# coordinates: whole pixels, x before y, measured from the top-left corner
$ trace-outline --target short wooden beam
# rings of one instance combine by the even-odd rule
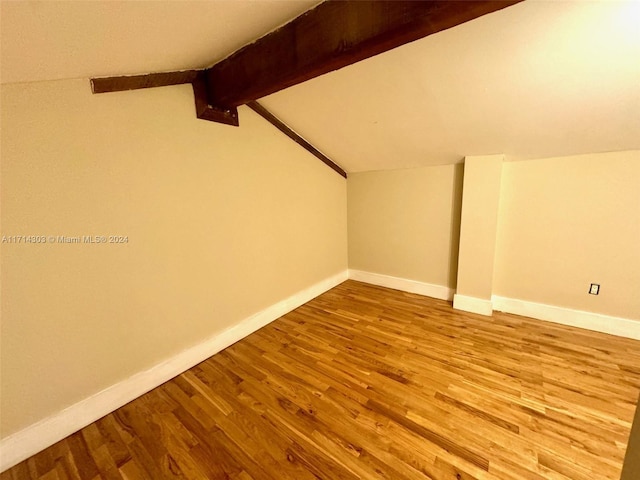
[[[187,70],[170,72],[152,73],[140,75],[93,78],[90,81],[93,94],[133,90],[191,83],[193,87],[197,118],[235,126],[239,125],[237,107],[219,108],[211,105],[207,94],[206,76],[203,70]]]
[[[120,76],[93,78],[90,80],[93,93],[104,93],[166,86],[190,83],[194,81],[200,71],[196,70],[185,70],[181,71],[163,72],[129,76]]]

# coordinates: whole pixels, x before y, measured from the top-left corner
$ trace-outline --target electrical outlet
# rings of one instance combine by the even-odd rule
[[[599,293],[600,286],[601,285],[592,283],[590,286],[589,292],[587,293],[594,295],[598,295]]]

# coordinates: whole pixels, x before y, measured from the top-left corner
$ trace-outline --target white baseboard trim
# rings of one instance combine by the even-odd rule
[[[448,287],[397,277],[358,270],[349,269],[349,278],[353,280],[403,291],[422,295],[438,299],[447,300],[452,300],[454,290]]]
[[[634,320],[600,314],[522,300],[503,297],[493,295],[492,302],[495,310],[552,322],[585,329],[633,339],[640,340],[640,320]]]
[[[89,397],[0,441],[0,473],[104,416],[210,357],[280,317],[348,279],[348,270],[342,272],[317,283],[247,318],[239,323],[184,351],[160,363],[145,371],[140,372]]]
[[[453,308],[464,311],[488,316],[492,316],[493,308],[492,301],[458,294],[455,294],[453,301]]]

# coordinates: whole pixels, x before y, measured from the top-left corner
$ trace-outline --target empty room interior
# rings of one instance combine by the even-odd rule
[[[222,479],[237,480],[563,480],[640,480],[640,159],[640,1],[324,1],[311,0],[163,1],[1,1],[0,6],[1,311],[0,376],[0,480]]]

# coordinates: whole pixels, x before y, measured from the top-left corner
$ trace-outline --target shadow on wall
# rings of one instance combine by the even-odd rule
[[[449,287],[453,289],[457,288],[457,276],[461,218],[464,169],[464,163],[454,165],[452,197],[452,214],[450,238],[449,271]]]
[[[640,405],[640,398],[639,398],[633,422],[622,472],[621,480],[635,480],[640,479],[640,408],[637,407]]]

